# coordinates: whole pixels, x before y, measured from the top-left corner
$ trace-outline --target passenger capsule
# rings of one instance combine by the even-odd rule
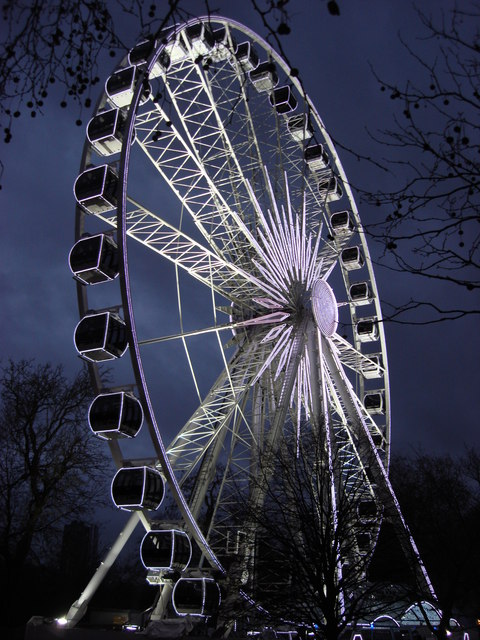
[[[221,61],[226,60],[232,57],[232,50],[235,51],[236,49],[236,42],[231,33],[230,34],[230,38],[232,42],[232,48],[230,45],[229,38],[225,27],[221,27],[213,31],[213,35],[215,43],[215,47],[212,53],[212,58],[216,60]]]
[[[342,250],[340,258],[342,264],[348,271],[355,270],[359,269],[363,267],[365,261],[363,255],[359,246],[351,246],[353,247],[348,247]]]
[[[190,540],[188,536],[184,531],[175,529],[162,529],[148,531],[142,541],[140,551],[141,561],[146,569],[162,571],[183,571],[189,564],[191,557],[192,549]]]
[[[357,507],[357,511],[359,519],[364,522],[367,522],[372,520],[376,520],[378,515],[378,511],[376,502],[372,499],[366,499],[360,501]]]
[[[121,357],[128,346],[126,326],[119,316],[111,312],[103,312],[96,314],[88,315],[82,318],[75,329],[74,340],[75,346],[80,355],[86,359],[95,362],[110,360]]]
[[[318,144],[316,145],[312,145],[306,148],[304,153],[305,161],[310,171],[314,173],[328,168],[329,164],[329,159],[328,155],[324,149],[323,145]]]
[[[105,234],[97,234],[97,235],[85,237],[76,242],[72,248],[69,255],[69,266],[75,278],[84,284],[93,285],[113,280],[119,275],[119,259],[118,248],[114,240],[109,236]]]
[[[385,438],[383,434],[378,431],[374,431],[376,432],[371,433],[371,436],[373,443],[377,449],[382,450],[384,450],[385,444]]]
[[[185,28],[185,36],[190,45],[195,56],[205,56],[209,54],[214,46],[215,42],[212,31],[208,25],[202,22],[198,22]]]
[[[273,90],[277,85],[279,80],[275,65],[273,62],[268,61],[260,63],[254,70],[249,73],[250,80],[255,88],[259,92],[265,92]]]
[[[94,434],[103,439],[111,440],[121,438],[132,438],[136,436],[142,426],[143,420],[143,410],[140,401],[134,396],[121,390],[121,392],[117,392],[98,395],[93,401],[89,408],[88,419],[89,425]]]
[[[325,199],[326,202],[332,202],[340,199],[343,195],[343,191],[341,183],[339,179],[335,176],[331,175],[330,177],[322,178],[318,183],[318,190],[321,197]]]
[[[277,88],[272,92],[269,99],[271,104],[279,114],[285,114],[295,110],[297,106],[297,100],[292,91],[290,86],[286,85]]]
[[[175,612],[181,616],[187,615],[208,617],[214,614],[219,608],[221,601],[221,594],[219,586],[214,579],[205,577],[199,578],[180,578],[176,583],[172,595],[172,602]]]
[[[355,328],[358,339],[362,342],[369,342],[378,340],[379,336],[378,329],[378,324],[375,318],[366,318],[361,320],[357,321]]]
[[[100,166],[88,169],[81,173],[77,178],[74,185],[74,194],[77,201],[87,213],[96,214],[100,214],[117,208],[118,175],[111,166],[105,164]]]
[[[156,48],[157,44],[152,38],[141,42],[131,49],[128,56],[129,64],[138,67],[143,67],[148,61]],[[152,79],[165,75],[166,72],[170,64],[170,59],[168,54],[163,48],[149,72],[149,78]]]
[[[169,57],[171,63],[177,63],[185,59],[188,53],[185,45],[179,33],[178,35],[172,37],[165,45],[165,50]]]
[[[383,371],[382,362],[382,358],[381,354],[367,354],[368,360],[362,361],[360,369],[363,376],[367,379],[372,379],[381,377]]]
[[[365,305],[371,303],[372,299],[372,293],[369,284],[366,282],[360,282],[352,284],[349,288],[349,297],[351,302],[356,306],[360,306]]]
[[[160,472],[153,468],[145,466],[139,467],[125,467],[118,470],[112,481],[111,490],[112,499],[116,507],[123,510],[131,511],[143,509],[156,510],[161,504],[163,500],[165,492],[165,485],[163,477]]]
[[[238,44],[238,46],[235,55],[235,57],[243,69],[246,73],[251,72],[255,68],[256,68],[259,62],[258,56],[255,49],[249,41]]]
[[[364,405],[369,414],[383,414],[385,409],[384,404],[385,404],[383,392],[375,392],[369,392],[364,395]]]
[[[349,235],[353,232],[354,228],[354,223],[351,215],[349,211],[341,211],[332,214],[330,218],[330,223],[333,231],[335,235],[340,235],[344,236]]]
[[[359,551],[361,555],[365,555],[370,552],[371,548],[371,539],[369,534],[365,532],[361,532],[356,535],[356,539]]]
[[[126,112],[116,108],[99,113],[91,119],[87,126],[87,137],[93,148],[100,156],[109,156],[120,153],[123,143],[126,125]]]
[[[113,107],[124,108],[129,106],[134,94],[138,77],[138,72],[136,67],[132,65],[113,73],[107,80],[105,84],[105,89],[109,102]],[[144,104],[151,96],[151,88],[149,83],[145,80],[142,94],[140,100],[140,104]]]
[[[291,136],[294,140],[298,142],[302,142],[310,139],[313,135],[313,129],[309,118],[307,114],[299,114],[293,116],[288,119],[287,126],[289,132]]]

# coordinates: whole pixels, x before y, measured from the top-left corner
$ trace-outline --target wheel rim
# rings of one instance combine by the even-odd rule
[[[170,31],[147,62],[154,99],[141,105],[143,75],[132,93],[126,115],[126,131],[118,163],[120,201],[117,216],[110,211],[97,213],[100,224],[116,228],[121,259],[120,284],[123,316],[127,329],[136,389],[148,423],[154,464],[161,467],[188,530],[203,552],[201,563],[219,569],[235,535],[230,523],[225,523],[222,499],[230,482],[248,478],[252,462],[267,445],[276,447],[287,430],[301,438],[302,424],[328,420],[336,447],[342,450],[344,468],[357,470],[367,496],[375,497],[375,487],[365,472],[366,460],[356,446],[353,431],[360,424],[379,463],[388,468],[390,432],[388,370],[381,311],[370,257],[355,202],[339,159],[319,115],[287,65],[260,37],[240,24],[221,18],[203,19],[214,30],[225,28],[226,40],[201,56],[201,43],[187,37],[187,29],[201,23],[197,19]],[[180,330],[168,342],[180,342],[190,365],[195,357],[187,343],[207,334],[219,342],[218,359],[225,367],[208,392],[203,392],[193,364],[190,368],[199,399],[198,407],[166,447],[148,384],[144,353],[156,343],[166,344],[166,334],[153,337],[138,327],[129,243],[132,238],[174,266],[177,307],[183,307],[182,272],[200,287],[211,301],[212,321],[189,328],[180,312]],[[278,77],[277,88],[290,87],[270,100],[273,88],[259,92],[237,58],[232,57],[233,43],[248,42],[258,50],[260,62],[273,63]],[[155,176],[178,199],[177,221],[155,212],[136,197],[135,184],[144,196],[147,172],[134,166],[155,168]],[[220,485],[210,522],[202,522],[202,502],[214,481]],[[305,149],[322,144],[330,164],[322,168],[322,158],[305,161]],[[157,78],[151,78],[165,49],[173,59],[168,70]],[[111,159],[97,159],[87,142],[82,161],[82,173],[93,160],[98,165]],[[125,457],[117,440],[109,442],[116,465],[122,467]],[[82,318],[90,307],[85,287],[79,284],[79,305]],[[83,208],[77,210],[77,241],[81,238],[87,221]],[[356,248],[363,261],[343,262],[344,250]],[[99,394],[102,389],[97,364],[90,364]],[[188,496],[185,486],[200,469],[200,478]],[[297,101],[296,109],[282,115],[291,94]],[[337,178],[344,194],[336,200],[332,175]],[[379,521],[372,523],[370,553],[375,543]],[[184,46],[185,57],[170,44],[176,39]],[[227,330],[233,333],[229,350],[223,350]],[[107,104],[104,94],[96,110]],[[339,215],[348,210],[346,225]],[[362,286],[352,294],[352,283]],[[308,121],[313,135],[303,126]]]

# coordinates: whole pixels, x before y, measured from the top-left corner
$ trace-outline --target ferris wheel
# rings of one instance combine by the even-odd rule
[[[354,479],[359,519],[370,523],[357,538],[357,553],[372,554],[378,533],[381,509],[387,504],[412,546],[387,476],[390,440],[390,401],[386,345],[379,298],[362,223],[346,175],[321,119],[294,70],[258,35],[231,19],[207,17],[177,25],[134,47],[110,76],[88,127],[80,172],[73,188],[77,202],[76,241],[68,258],[77,283],[80,318],[74,337],[76,350],[89,364],[97,395],[87,417],[93,433],[107,442],[118,470],[112,481],[112,497],[117,507],[132,512],[128,532],[140,521],[146,530],[140,553],[150,582],[161,586],[158,615],[173,607],[175,615],[207,616],[221,602],[217,577],[228,574],[229,558],[246,554],[238,519],[232,517],[232,486],[251,485],[262,457],[278,450],[285,438],[299,442],[311,430],[323,431],[330,452],[341,459],[343,474],[331,474],[332,492],[347,478]],[[175,523],[162,520],[162,498],[167,491],[182,518]],[[256,484],[252,500],[261,507],[263,486]],[[106,362],[115,381],[103,382],[102,369]],[[246,589],[255,579],[253,573],[242,581]],[[84,602],[73,608],[71,621]]]

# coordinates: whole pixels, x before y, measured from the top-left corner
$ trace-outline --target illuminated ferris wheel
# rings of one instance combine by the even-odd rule
[[[242,543],[243,530],[232,512],[233,487],[251,485],[262,457],[278,450],[285,438],[299,440],[313,430],[324,432],[328,454],[340,458],[344,472],[330,476],[334,494],[347,477],[354,485],[361,528],[356,543],[357,554],[371,554],[377,539],[381,507],[391,504],[401,527],[403,522],[387,478],[390,435],[389,389],[386,347],[379,298],[361,220],[339,158],[319,116],[294,71],[262,38],[233,20],[209,17],[173,27],[154,40],[139,43],[106,81],[105,90],[88,125],[81,170],[73,188],[77,202],[76,242],[70,253],[70,266],[77,281],[80,316],[74,338],[77,351],[89,363],[97,394],[89,410],[88,421],[95,435],[107,441],[118,470],[112,482],[112,497],[117,507],[133,512],[126,529],[129,534],[139,521],[146,528],[140,553],[150,583],[161,585],[156,614],[208,616],[220,603],[219,577],[227,575],[232,557],[255,556],[255,534]],[[174,523],[163,519],[161,502],[166,491],[182,517]],[[90,597],[87,589],[70,613],[71,622]],[[257,482],[251,500],[261,508],[263,488]],[[106,362],[115,381],[103,382],[101,372]],[[243,580],[247,593],[255,579],[254,571]]]

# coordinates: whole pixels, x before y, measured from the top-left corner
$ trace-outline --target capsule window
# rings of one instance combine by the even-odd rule
[[[69,255],[69,262],[70,268],[75,278],[84,284],[90,284],[92,285],[113,280],[118,276],[119,270],[119,261],[118,248],[115,242],[111,237],[104,234],[96,235],[80,239],[72,248]]]
[[[364,521],[369,520],[376,519],[378,514],[376,502],[372,498],[367,500],[361,500],[359,503],[357,509],[359,519]]]
[[[357,533],[356,538],[358,547],[361,554],[366,554],[370,551],[371,545],[370,534],[361,532],[363,533]]]
[[[147,39],[136,44],[130,51],[128,57],[129,65],[134,66],[145,64],[153,52],[155,48],[155,41],[152,39]]]
[[[376,319],[364,319],[358,321],[355,326],[358,339],[362,342],[366,342],[373,341],[377,340],[379,336],[378,331],[378,325]]]
[[[383,414],[385,409],[384,404],[384,396],[382,392],[372,392],[364,395],[364,405],[366,410],[371,414]]]
[[[315,172],[325,169],[329,166],[329,159],[328,155],[324,149],[323,145],[319,144],[315,145],[311,145],[305,149],[305,161],[310,171]]]
[[[276,109],[277,113],[281,114],[285,114],[295,110],[297,106],[297,101],[292,91],[291,90],[290,86],[286,85],[275,89],[270,96],[270,102],[272,106]]]
[[[173,529],[164,529],[160,530],[154,530],[147,532],[142,541],[140,551],[141,560],[145,568],[152,570],[156,570],[171,571],[171,570],[182,571],[187,567],[190,561],[192,551],[190,539],[184,531]]]
[[[253,70],[257,66],[259,61],[258,56],[256,52],[251,43],[248,41],[239,44],[235,53],[235,57],[242,67],[245,72],[249,72]]]
[[[361,367],[361,372],[366,379],[372,379],[381,377],[383,365],[382,364],[382,358],[380,354],[368,354],[367,356],[368,360],[363,361]]]
[[[102,165],[87,170],[80,174],[77,178],[74,185],[74,194],[78,203],[89,213],[96,214],[102,213],[117,208],[117,199],[118,177],[113,168],[108,165]]]
[[[88,416],[89,425],[95,435],[103,439],[111,440],[121,438],[131,438],[136,436],[142,426],[143,420],[143,411],[139,400],[132,395],[125,392],[114,392],[116,393],[101,394],[95,398],[90,406]]]
[[[349,271],[359,269],[363,267],[364,263],[364,259],[363,255],[359,246],[351,246],[353,247],[348,247],[342,250],[341,255],[341,262],[344,267]]]
[[[115,107],[122,108],[126,107],[130,104],[133,97],[138,76],[137,69],[135,66],[130,66],[114,73],[108,78],[105,84],[105,89],[109,102]],[[151,97],[151,88],[147,80],[144,84],[142,95],[140,99],[140,104],[144,103]]]
[[[384,449],[385,442],[385,438],[384,437],[380,432],[376,431],[375,432],[371,434],[372,439],[374,446],[378,449]]]
[[[116,507],[125,510],[130,511],[142,509],[155,510],[159,507],[163,500],[165,490],[163,477],[158,470],[143,465],[142,467],[126,467],[119,469],[113,479],[111,487],[112,499]]]
[[[371,303],[372,299],[372,295],[369,284],[366,282],[359,282],[352,284],[349,288],[349,296],[351,301],[357,306],[359,306]]]
[[[157,44],[152,38],[139,43],[130,51],[128,56],[129,64],[133,66],[142,66],[146,64],[153,53]],[[149,78],[151,79],[159,77],[165,73],[168,68],[170,63],[170,59],[165,49],[162,49],[150,71]]]
[[[213,47],[215,42],[210,27],[202,22],[199,22],[189,26],[185,30],[185,34],[188,41],[191,46],[195,56],[205,56],[209,54]]]
[[[229,40],[227,35],[227,31],[225,27],[220,27],[213,32],[213,35],[215,44],[215,48],[213,57],[218,60],[224,60],[230,58],[232,54],[229,43]],[[230,39],[232,40],[233,50],[237,49],[235,40],[230,33]]]
[[[180,36],[175,36],[165,44],[165,50],[167,53],[172,64],[180,61],[185,59],[187,55],[187,49]]]
[[[302,142],[307,140],[311,138],[313,134],[313,129],[309,118],[307,114],[300,114],[292,116],[288,119],[287,126],[289,132],[293,139],[298,142]]]
[[[339,179],[335,176],[331,176],[329,177],[321,179],[318,184],[318,190],[320,195],[328,202],[336,201],[341,198],[343,194],[343,190]]]
[[[326,169],[330,163],[330,160],[327,153],[321,144],[313,144],[305,149],[305,162],[308,168],[314,173],[323,169]]]
[[[278,76],[274,62],[267,61],[261,63],[253,70],[248,74],[253,85],[258,92],[264,92],[271,91],[278,83]]]
[[[121,357],[125,351],[128,345],[127,338],[126,325],[117,315],[110,312],[104,312],[86,316],[79,322],[75,330],[74,339],[75,346],[80,355],[84,358],[93,362],[99,362],[113,359]]]
[[[349,211],[341,211],[332,214],[330,218],[330,222],[333,232],[337,235],[348,235],[352,233],[354,229],[354,224],[351,215]]]
[[[198,616],[211,616],[217,611],[221,601],[221,595],[219,585],[211,578],[203,577],[201,578],[180,578],[176,583],[172,595],[172,603],[176,613],[181,616],[187,615]]]

